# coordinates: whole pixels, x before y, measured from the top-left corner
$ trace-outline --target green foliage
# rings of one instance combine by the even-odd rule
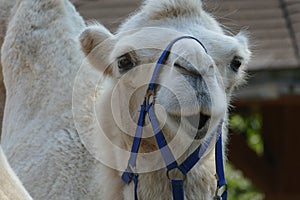
[[[242,134],[250,148],[255,151],[258,155],[262,155],[264,150],[263,145],[263,139],[261,135],[262,119],[261,115],[257,112],[244,114],[232,114],[230,118],[230,127],[235,133]],[[231,200],[264,200],[264,195],[257,190],[253,185],[250,180],[244,177],[241,171],[237,170],[230,164],[226,164],[226,172],[227,180],[229,188],[228,190],[229,194],[228,199]]]
[[[255,151],[258,155],[262,155],[263,153],[263,140],[261,134],[262,122],[262,118],[260,114],[258,113],[253,113],[253,114],[245,116],[238,114],[232,114],[230,120],[230,128],[234,130],[236,132],[242,134],[245,138],[249,147]]]
[[[264,199],[264,195],[257,190],[253,185],[250,180],[249,180],[243,176],[242,172],[234,168],[231,164],[227,164],[226,167],[226,176],[229,188],[228,189],[228,199],[231,200],[262,200]]]

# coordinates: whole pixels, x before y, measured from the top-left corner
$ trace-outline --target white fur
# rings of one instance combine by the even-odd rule
[[[208,56],[200,45],[196,45],[192,42],[182,42],[173,47],[176,53],[182,53],[184,49],[195,49],[181,55],[192,61],[197,70],[212,84],[214,110],[212,114],[218,121],[226,111],[226,106],[229,102],[231,90],[242,78],[242,73],[234,74],[229,68],[230,62],[235,55],[243,56],[245,65],[249,57],[245,36],[232,37],[226,36],[216,21],[203,10],[199,0],[148,0],[137,14],[128,19],[119,30],[117,35],[113,35],[102,26],[85,27],[82,19],[67,0],[24,0],[18,2],[13,9],[13,15],[9,22],[5,39],[2,49],[2,63],[7,93],[2,140],[4,150],[12,167],[34,199],[111,199],[128,200],[133,199],[132,183],[129,187],[120,180],[121,173],[102,164],[93,157],[99,154],[122,170],[128,158],[119,152],[111,149],[108,143],[104,143],[104,137],[100,139],[98,146],[93,146],[99,152],[87,151],[89,144],[81,140],[77,130],[87,136],[93,131],[99,132],[94,122],[95,116],[99,118],[104,130],[108,130],[111,141],[123,148],[129,150],[132,139],[126,136],[120,136],[122,132],[112,119],[115,112],[111,111],[109,95],[114,94],[112,89],[121,81],[116,90],[125,93],[124,99],[114,98],[115,103],[129,109],[119,109],[120,116],[126,116],[130,111],[136,119],[139,105],[143,96],[143,88],[139,88],[137,93],[132,92],[138,88],[126,87],[148,82],[152,68],[138,68],[136,73],[140,73],[144,76],[134,76],[134,72],[126,74],[125,78],[117,71],[115,59],[131,49],[149,47],[164,48],[172,39],[181,35],[193,35],[201,40],[208,50]],[[216,188],[213,144],[204,158],[190,172],[185,182],[186,199],[212,199]],[[171,187],[163,169],[152,172],[140,174],[138,191],[140,199],[171,199]],[[102,76],[91,69],[83,72],[79,71],[80,78],[75,80],[76,74],[84,58],[77,39],[82,31],[80,38],[82,49],[88,56],[88,60],[97,68],[101,70],[111,64],[110,78],[104,79],[100,89],[95,96],[85,89],[98,83],[95,76]],[[156,62],[159,52],[142,52],[136,56],[140,58],[145,55],[143,62]],[[173,73],[171,81],[161,78],[161,83],[166,82],[173,88],[178,88],[178,82],[182,80],[179,74]],[[149,160],[143,158],[138,166],[147,167],[148,162],[152,165],[159,164],[160,157],[153,157]],[[162,32],[150,31],[155,29],[131,31],[142,27],[157,27],[170,29],[175,32],[169,35],[167,29]],[[72,113],[72,88],[75,81],[78,87],[73,95],[73,103],[83,107],[74,107],[74,119]],[[191,114],[189,98],[182,98],[186,108],[186,115]],[[185,86],[179,90],[178,96],[189,94]],[[171,147],[176,153],[184,139]],[[153,150],[153,146],[142,145],[141,151]],[[169,133],[173,132],[174,126],[164,128]],[[127,103],[130,94],[134,94],[131,104]],[[207,112],[199,107],[193,107],[196,111]],[[164,95],[160,98],[158,93],[158,98],[164,106]],[[92,106],[97,99],[96,114]],[[180,135],[188,141],[184,130]],[[168,71],[162,71],[163,77],[167,77]],[[121,123],[128,125],[126,117]],[[163,8],[171,8],[169,14]],[[173,101],[172,96],[168,96],[167,99]],[[188,152],[179,158],[182,160]],[[212,126],[216,127],[215,121]],[[172,136],[168,134],[167,139]]]
[[[1,147],[0,148],[0,199],[3,200],[33,200],[25,189],[20,181],[13,171],[10,167],[4,154]]]

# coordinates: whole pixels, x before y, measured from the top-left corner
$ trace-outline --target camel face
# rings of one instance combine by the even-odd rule
[[[181,130],[193,138],[200,139],[205,137],[206,133],[218,125],[218,121],[223,118],[226,112],[229,94],[242,75],[242,67],[245,60],[243,55],[241,42],[236,38],[215,34],[216,38],[207,38],[202,42],[209,45],[204,47],[194,40],[188,39],[184,39],[179,41],[172,47],[170,55],[161,69],[156,84],[156,88],[154,98],[156,105],[156,113],[160,120],[163,126],[171,127],[170,135],[176,134],[179,126],[181,126]],[[108,95],[104,95],[107,99],[102,101],[111,102],[112,112],[121,114],[118,119],[114,119],[120,122],[123,132],[129,133],[134,133],[136,123],[139,112],[139,107],[142,102],[149,82],[152,76],[155,65],[159,58],[162,52],[170,42],[177,38],[186,34],[167,29],[155,28],[146,28],[124,32],[114,35],[110,34],[103,26],[94,26],[85,30],[81,37],[82,48],[91,64],[113,80],[114,86],[109,89],[112,94]],[[225,40],[227,45],[225,50],[219,47]],[[215,47],[211,45],[212,40],[220,43]],[[214,55],[209,54],[214,51]]]
[[[100,129],[95,136],[100,132],[106,136],[98,139],[102,145],[95,144],[96,139],[87,139],[94,146],[102,147],[109,144],[108,149],[114,149],[117,163],[107,165],[121,171],[126,168],[128,159],[126,152],[130,152],[132,141],[136,130],[140,107],[145,97],[146,91],[156,65],[162,53],[174,39],[184,36],[195,36],[203,45],[192,39],[185,39],[177,41],[170,50],[170,54],[161,68],[156,79],[155,91],[150,101],[155,102],[154,110],[169,146],[177,159],[182,158],[195,147],[207,141],[209,135],[215,131],[220,123],[224,121],[223,126],[224,134],[223,138],[226,144],[226,135],[227,109],[233,89],[243,81],[245,65],[248,61],[250,56],[247,37],[242,34],[231,36],[225,35],[218,23],[198,5],[195,11],[192,4],[200,4],[198,0],[180,1],[154,1],[148,1],[141,10],[122,25],[117,34],[114,35],[101,25],[94,25],[87,27],[80,37],[81,46],[90,64],[101,72],[103,80],[99,85],[102,89],[96,101],[96,114]],[[142,154],[137,162],[138,164],[137,170],[142,173],[153,171],[163,168],[164,164],[159,153],[150,123],[147,119],[143,131],[143,141],[139,150]],[[169,6],[183,11],[172,16],[155,6],[152,2],[165,2]],[[107,163],[111,160],[102,155],[97,156],[103,163]],[[96,155],[103,150],[91,150]],[[104,142],[103,138],[109,138]]]

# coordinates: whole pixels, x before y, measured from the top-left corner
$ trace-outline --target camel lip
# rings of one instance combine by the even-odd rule
[[[204,114],[200,112],[199,114],[195,115],[193,115],[185,117],[192,127],[193,126],[197,131],[197,132],[195,136],[195,139],[201,139],[206,135],[208,128],[209,121],[211,117],[211,116]]]

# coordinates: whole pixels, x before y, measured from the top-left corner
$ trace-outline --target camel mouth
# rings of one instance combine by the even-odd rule
[[[188,116],[185,117],[188,122],[189,122],[191,126],[197,130],[197,132],[195,136],[195,139],[200,139],[204,138],[208,130],[209,121],[211,117],[208,115],[204,114],[200,112],[199,114]]]
[[[175,115],[169,114],[169,117],[181,124],[186,131],[187,131],[188,135],[192,137],[196,140],[198,140],[203,139],[206,135],[208,131],[210,122],[211,116],[203,113],[201,112],[198,113],[193,115],[185,116]]]
[[[186,118],[190,123],[193,127],[197,128],[197,130],[201,130],[205,125],[210,118],[209,116],[201,113],[199,114],[186,117]]]

